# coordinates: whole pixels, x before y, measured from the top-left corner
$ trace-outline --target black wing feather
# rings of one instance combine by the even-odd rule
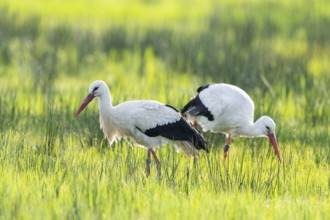
[[[153,128],[147,130],[143,132],[146,136],[153,137],[162,136],[172,140],[181,141],[186,141],[191,142],[194,147],[199,150],[203,149],[208,152],[208,150],[206,147],[204,137],[191,125],[183,118],[179,119],[181,120],[171,123],[164,125],[157,126]],[[139,130],[142,132],[140,129]]]
[[[204,86],[200,86],[197,90],[198,94],[199,93],[210,86],[212,84],[208,84]]]
[[[200,116],[205,116],[209,121],[213,121],[214,120],[214,116],[212,114],[208,109],[202,102],[199,97],[199,95],[196,96],[196,97],[191,100],[185,105],[181,111],[182,115],[183,114],[187,113],[193,116],[202,115]]]

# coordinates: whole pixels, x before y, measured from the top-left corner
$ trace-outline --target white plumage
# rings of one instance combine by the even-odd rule
[[[169,143],[172,143],[186,154],[190,156],[197,157],[199,148],[207,150],[205,146],[205,141],[201,134],[192,126],[172,107],[156,101],[148,100],[137,100],[124,102],[116,106],[112,106],[111,95],[108,87],[105,82],[98,80],[89,85],[89,93],[77,112],[74,117],[76,118],[80,113],[88,104],[92,100],[97,97],[99,101],[100,126],[111,145],[117,139],[124,137],[129,137],[138,145],[148,150],[147,171],[147,177],[150,171],[150,152],[154,156],[158,170],[160,165],[159,161],[153,149]]]
[[[278,150],[275,132],[276,124],[269,116],[262,116],[254,123],[254,103],[248,94],[241,89],[235,86],[222,83],[224,84],[212,84],[201,87],[197,90],[199,94],[188,103],[184,107],[181,112],[187,115],[189,120],[192,120],[200,125],[204,131],[218,132],[226,134],[226,142],[224,156],[226,159],[228,151],[231,137],[243,136],[252,137],[269,137],[269,139],[274,148],[276,154],[281,161],[280,154]]]
[[[100,120],[100,125],[111,145],[115,138],[130,137],[139,145],[146,148],[161,146],[171,141],[160,136],[154,137],[149,137],[142,133],[151,128],[176,122],[180,120],[180,115],[172,109],[165,106],[165,105],[155,101],[127,101],[111,108],[105,110],[101,105],[102,101],[99,102]],[[107,112],[111,112],[111,114],[107,114]]]

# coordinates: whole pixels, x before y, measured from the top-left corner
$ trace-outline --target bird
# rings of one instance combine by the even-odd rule
[[[242,89],[234,85],[223,83],[214,83],[201,86],[197,89],[197,95],[193,98],[182,108],[181,112],[187,119],[187,120],[192,122],[195,127],[199,125],[204,132],[209,131],[213,133],[222,133],[226,135],[226,140],[224,150],[224,162],[227,158],[231,140],[231,138],[238,137],[268,137],[270,142],[272,145],[279,160],[282,161],[277,142],[275,131],[276,125],[273,119],[268,116],[262,116],[254,122],[254,103],[249,95]]]
[[[112,100],[109,88],[105,82],[101,80],[96,80],[90,84],[88,95],[82,103],[78,110],[74,115],[74,120],[94,98],[98,98],[99,120],[100,126],[110,145],[122,138],[131,138],[135,144],[147,150],[147,157],[146,176],[150,176],[150,170],[151,160],[150,155],[153,155],[158,173],[160,173],[160,162],[155,153],[155,148],[171,143],[176,147],[178,151],[180,150],[185,154],[191,157],[198,158],[198,151],[202,149],[208,152],[204,138],[200,131],[199,131],[182,116],[181,113],[172,106],[151,100],[134,100],[123,102],[113,107]]]

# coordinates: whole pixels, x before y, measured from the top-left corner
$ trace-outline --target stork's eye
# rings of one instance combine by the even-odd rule
[[[270,133],[270,127],[268,126],[266,126],[267,133]]]
[[[95,87],[93,90],[93,94],[98,88],[100,87]]]

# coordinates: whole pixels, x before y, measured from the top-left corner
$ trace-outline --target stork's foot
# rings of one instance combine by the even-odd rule
[[[228,153],[230,146],[229,144],[225,144],[224,149],[224,157],[223,161],[225,162],[228,155]]]
[[[146,161],[146,177],[148,178],[150,174],[151,160],[149,157]]]

